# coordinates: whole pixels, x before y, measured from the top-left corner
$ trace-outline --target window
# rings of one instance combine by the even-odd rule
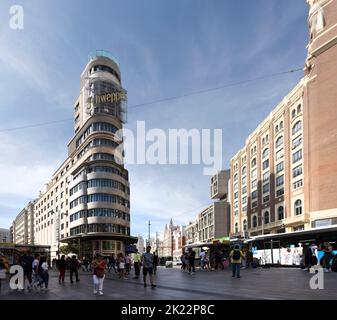
[[[257,170],[255,168],[253,171],[252,169],[251,175],[251,179],[252,179],[256,178],[257,174]]]
[[[268,195],[266,196],[264,196],[263,199],[263,203],[269,202],[270,198],[270,196]]]
[[[284,162],[279,162],[281,163],[277,164],[276,169],[276,173],[277,173],[281,172],[284,168]]]
[[[252,168],[255,167],[257,162],[256,163],[256,158],[254,158],[251,162],[251,166]]]
[[[293,120],[296,116],[296,110],[294,110],[296,109],[292,110],[292,118]]]
[[[265,182],[269,181],[270,177],[270,175],[269,171],[263,174],[263,182]]]
[[[281,121],[280,124],[280,129],[283,129],[284,123],[283,125],[283,121]]]
[[[242,198],[242,203],[243,205],[247,203],[247,196],[246,196]]]
[[[270,188],[270,186],[268,182],[267,184],[263,185],[263,193],[265,193],[269,192]]]
[[[235,192],[234,194],[234,198],[235,200],[238,199],[238,192]]]
[[[299,215],[303,214],[302,213],[302,201],[300,200],[296,200],[294,205],[295,213],[296,216]]]
[[[292,159],[293,157],[292,161],[293,159],[293,163],[295,163],[300,160],[302,159],[302,149],[293,154]]]
[[[292,143],[292,149],[294,149],[301,145],[302,143],[302,136],[299,136],[299,137],[293,140]]]
[[[284,218],[284,207],[282,206],[281,205],[278,209],[278,220],[283,220]]]
[[[234,176],[234,181],[237,181],[238,180],[238,176],[237,172]]]
[[[235,223],[235,233],[238,233],[239,232],[238,227],[238,223]]]
[[[252,199],[256,199],[257,197],[257,190],[253,192],[252,193]]]
[[[248,230],[247,222],[246,218],[243,222],[243,230],[246,231]]]
[[[269,217],[269,213],[267,210],[264,214],[264,224],[269,224],[270,220]]]
[[[235,210],[234,213],[235,216],[238,216],[238,210]]]
[[[269,154],[269,150],[267,147],[263,152],[263,156],[262,154],[263,159],[267,157]]]
[[[284,188],[280,189],[276,191],[276,196],[279,197],[283,195],[284,195]]]
[[[255,228],[257,227],[257,216],[253,216],[252,221],[253,219],[252,223],[254,229]]]
[[[279,126],[277,124],[275,128],[275,133],[277,134],[279,131]]]
[[[302,187],[303,185],[303,180],[302,179],[293,183],[293,188],[294,190]]]
[[[247,188],[245,185],[242,189],[242,194],[246,194],[247,190]]]
[[[298,131],[302,129],[302,123],[303,122],[299,121],[293,126],[292,130],[292,134],[295,135]]]
[[[276,152],[276,161],[283,158],[284,156],[284,150],[282,149]]]
[[[295,178],[300,175],[302,174],[302,165],[298,166],[293,169],[293,178]]]
[[[246,167],[243,167],[242,170],[242,176],[246,174]]]
[[[234,191],[238,189],[238,183],[237,181],[234,185]]]
[[[242,185],[245,185],[247,181],[247,177],[245,175],[242,179]]]
[[[265,169],[269,168],[269,159],[268,159],[264,161],[263,164],[263,170],[267,170]]]
[[[297,114],[300,114],[302,110],[301,111],[302,107],[301,109],[301,105],[300,103],[297,107]]]
[[[253,189],[257,187],[257,180],[253,180],[255,181],[252,181],[251,188]]]
[[[258,206],[258,202],[257,201],[253,201],[255,202],[252,202],[252,208],[256,208]]]
[[[276,148],[280,147],[283,143],[283,136],[280,136],[276,141]]]
[[[284,175],[282,175],[276,178],[276,187],[278,187],[284,184]]]

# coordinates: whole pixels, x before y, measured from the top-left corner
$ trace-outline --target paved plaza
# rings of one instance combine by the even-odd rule
[[[157,288],[153,289],[149,286],[144,289],[142,279],[135,279],[121,280],[115,275],[108,275],[104,284],[104,296],[97,296],[93,295],[92,277],[90,273],[80,273],[81,281],[77,284],[70,284],[69,274],[67,274],[65,286],[59,285],[56,272],[51,272],[49,290],[45,292],[18,292],[10,290],[8,284],[3,283],[0,295],[0,300],[24,300],[28,299],[49,300],[97,299],[126,300],[182,300],[186,299],[199,300],[221,300],[232,299],[236,300],[251,299],[337,299],[337,273],[324,273],[324,290],[312,290],[308,284],[312,275],[299,269],[287,268],[255,269],[242,270],[242,275],[240,279],[232,278],[230,270],[205,272],[198,270],[193,276],[181,271],[177,268],[171,269],[159,268],[156,279]]]

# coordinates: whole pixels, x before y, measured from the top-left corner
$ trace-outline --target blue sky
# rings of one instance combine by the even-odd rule
[[[125,0],[121,1],[51,0],[0,0],[0,130],[40,122],[71,118],[73,114],[73,103],[78,93],[80,75],[87,62],[89,53],[95,49],[107,49],[116,56],[121,66],[123,85],[128,91],[129,105],[137,104],[279,72],[303,66],[306,55],[307,33],[307,6],[305,0],[169,0]],[[223,128],[223,167],[227,168],[231,156],[244,145],[245,139],[294,86],[303,75],[299,72],[216,91],[129,110],[127,127],[135,130],[136,120],[145,120],[147,128],[187,128]],[[17,131],[0,132],[0,227],[9,227],[13,219],[28,201],[36,197],[39,191],[67,156],[66,146],[73,134],[73,122],[68,122]],[[195,217],[199,210],[194,210],[209,203],[209,177],[203,175],[201,165],[130,165],[132,234],[147,234],[147,221],[151,219],[153,233],[161,231],[172,216],[177,223],[186,223]],[[9,28],[9,9],[14,3],[24,6],[25,30],[15,31]]]

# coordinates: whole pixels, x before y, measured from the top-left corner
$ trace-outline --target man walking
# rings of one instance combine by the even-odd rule
[[[73,255],[69,262],[70,280],[72,285],[73,283],[73,274],[75,274],[76,282],[80,282],[78,274],[79,263],[75,255]]]
[[[26,279],[27,277],[28,283],[28,290],[30,290],[32,286],[32,281],[33,263],[34,259],[30,254],[30,252],[27,252],[27,254],[25,253],[22,258],[21,261],[21,265],[23,269],[24,273],[24,279]]]
[[[136,249],[136,251],[133,256],[134,267],[135,271],[135,277],[133,278],[138,279],[140,275],[140,270],[141,256],[138,251],[138,249]]]
[[[235,249],[231,251],[230,255],[233,273],[232,276],[233,277],[237,276],[237,278],[240,278],[240,271],[242,260],[243,257],[244,259],[244,256],[241,250],[239,245],[235,245],[234,248]]]
[[[147,273],[149,273],[151,286],[153,288],[157,287],[156,286],[153,281],[153,255],[151,252],[151,246],[147,246],[146,251],[147,252],[142,255],[142,257],[143,273],[144,287],[147,287],[146,280]]]
[[[189,248],[188,260],[189,266],[188,265],[189,274],[195,274],[195,255],[196,255],[194,250],[191,248]]]

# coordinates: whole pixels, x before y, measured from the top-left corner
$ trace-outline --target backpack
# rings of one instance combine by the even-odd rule
[[[239,250],[234,250],[233,254],[232,258],[233,256],[233,260],[239,260],[241,256],[241,254]]]

